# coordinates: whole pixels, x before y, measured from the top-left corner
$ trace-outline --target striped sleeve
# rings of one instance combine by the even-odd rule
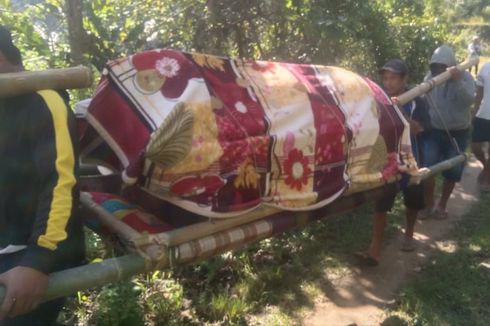
[[[32,146],[32,151],[37,178],[39,178],[40,190],[34,225],[26,253],[21,265],[28,266],[48,273],[55,263],[57,245],[67,238],[67,227],[76,207],[76,200],[74,200],[76,184],[76,159],[73,143],[75,139],[69,123],[70,115],[69,109],[59,94],[54,91],[47,90],[38,92],[40,105],[32,108],[32,114],[33,118],[30,138]]]

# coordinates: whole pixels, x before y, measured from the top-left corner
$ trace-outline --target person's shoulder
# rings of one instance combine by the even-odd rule
[[[36,93],[34,92],[30,92],[32,93],[27,93],[19,95],[9,97],[5,98],[5,103],[6,103],[11,107],[16,107],[17,110],[22,110],[30,108],[30,107],[35,105],[39,99],[38,98]]]
[[[50,89],[46,90],[41,90],[36,92],[36,100],[42,102],[49,107],[52,106],[57,106],[68,107],[69,100],[69,96],[67,92],[65,91],[53,90]]]
[[[47,119],[51,120],[57,116],[65,116],[67,111],[71,111],[69,108],[67,100],[57,91],[51,90],[41,90],[36,92],[31,93],[21,96],[23,101],[22,105],[29,114],[30,118],[35,120],[40,119],[44,120]]]

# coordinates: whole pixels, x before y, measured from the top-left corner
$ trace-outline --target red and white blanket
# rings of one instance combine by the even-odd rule
[[[377,187],[402,173],[415,171],[417,167],[411,152],[408,126],[402,115],[374,82],[343,69],[334,67],[241,60],[164,49],[145,52],[109,62],[88,110],[87,121],[115,154],[122,168],[125,182],[130,183],[138,182],[144,191],[195,213],[211,217],[228,217],[242,214],[261,205],[272,205],[288,210],[309,210],[328,204],[341,195]],[[91,148],[84,148],[84,156],[91,156]],[[106,161],[113,164],[114,157]]]

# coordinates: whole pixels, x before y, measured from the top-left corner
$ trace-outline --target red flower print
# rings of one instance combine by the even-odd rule
[[[285,183],[293,189],[301,190],[303,186],[307,184],[308,177],[311,172],[311,170],[308,165],[308,159],[303,156],[303,151],[296,149],[292,149],[289,153],[287,159],[284,164],[286,175]]]

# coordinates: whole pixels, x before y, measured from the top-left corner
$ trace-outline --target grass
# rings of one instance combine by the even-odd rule
[[[214,257],[196,265],[177,268],[166,272],[158,272],[137,276],[130,281],[106,286],[97,290],[80,292],[77,297],[70,299],[62,320],[69,325],[299,325],[305,312],[314,307],[316,296],[334,294],[335,281],[350,273],[352,252],[367,247],[371,234],[372,205],[368,204],[352,212],[331,217],[300,230],[288,232],[280,236],[264,240],[241,250]],[[401,292],[399,304],[388,316],[385,325],[413,324],[418,325],[455,325],[466,320],[474,321],[473,325],[483,325],[485,315],[490,315],[489,306],[490,296],[480,290],[490,285],[489,272],[479,267],[480,262],[489,258],[490,246],[490,219],[485,219],[484,213],[490,209],[489,195],[478,204],[457,228],[458,232],[454,237],[460,244],[457,253],[440,253],[418,278]],[[402,199],[399,195],[389,220],[385,236],[389,239],[402,228],[404,223]],[[93,235],[89,235],[89,249],[91,259],[103,258],[110,250],[101,250],[102,243]]]
[[[487,215],[490,208],[490,194],[483,194],[481,199],[456,227],[452,235],[453,240],[458,244],[454,252],[438,252],[429,265],[413,280],[401,290],[399,303],[397,307],[389,312],[385,325],[468,325],[481,326],[490,324],[490,260],[490,220]]]

